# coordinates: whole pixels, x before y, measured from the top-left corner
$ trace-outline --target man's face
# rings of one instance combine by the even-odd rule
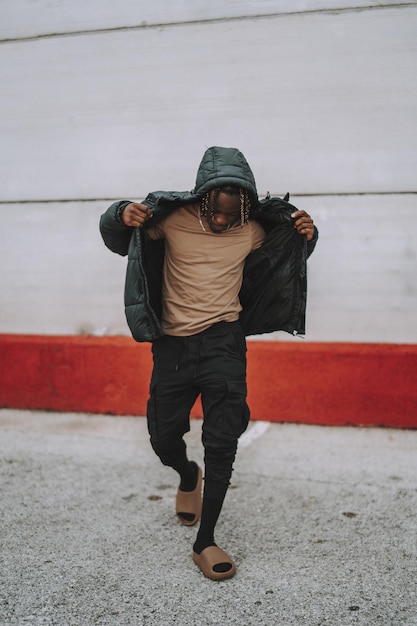
[[[240,198],[241,197],[220,192],[217,197],[216,207],[212,217],[209,213],[207,217],[207,222],[210,229],[213,233],[221,233],[240,223],[241,214],[240,209]]]

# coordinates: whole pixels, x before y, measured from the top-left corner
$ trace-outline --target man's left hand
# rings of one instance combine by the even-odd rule
[[[297,230],[299,234],[306,235],[307,242],[314,238],[314,223],[312,218],[303,210],[300,210],[293,213],[291,217],[295,219],[295,223],[294,226]]]

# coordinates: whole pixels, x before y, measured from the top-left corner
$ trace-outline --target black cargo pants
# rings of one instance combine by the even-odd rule
[[[202,429],[202,440],[204,448],[205,474],[204,495],[209,498],[219,500],[223,498],[229,484],[239,436],[246,430],[249,420],[249,409],[246,402],[246,341],[239,322],[221,322],[196,335],[185,337],[164,336],[153,343],[152,349],[154,362],[147,413],[148,426],[152,447],[165,466],[180,465],[186,454],[183,435],[190,430],[189,415],[195,401],[200,393],[204,417]]]

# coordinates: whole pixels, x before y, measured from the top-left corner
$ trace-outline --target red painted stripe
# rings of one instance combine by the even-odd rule
[[[286,342],[248,341],[248,400],[253,418],[277,422],[294,422],[314,424],[384,426],[406,428],[417,428],[417,345],[337,343],[311,343],[296,340]],[[139,344],[126,337],[0,335],[0,406],[21,409],[40,409],[125,415],[145,415],[152,362],[150,344]],[[198,402],[192,412],[194,417],[201,417],[201,406]]]

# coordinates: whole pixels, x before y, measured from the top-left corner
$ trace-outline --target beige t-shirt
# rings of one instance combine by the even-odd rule
[[[238,320],[242,308],[238,297],[242,282],[244,262],[249,253],[262,245],[265,237],[264,229],[256,222],[251,220],[241,228],[240,224],[220,234],[212,233],[205,225],[205,232],[199,219],[198,208],[194,205],[186,205],[174,211],[157,226],[145,229],[151,239],[165,238],[165,256],[162,295],[162,328],[166,335],[187,336],[196,334],[221,321],[231,322]]]

